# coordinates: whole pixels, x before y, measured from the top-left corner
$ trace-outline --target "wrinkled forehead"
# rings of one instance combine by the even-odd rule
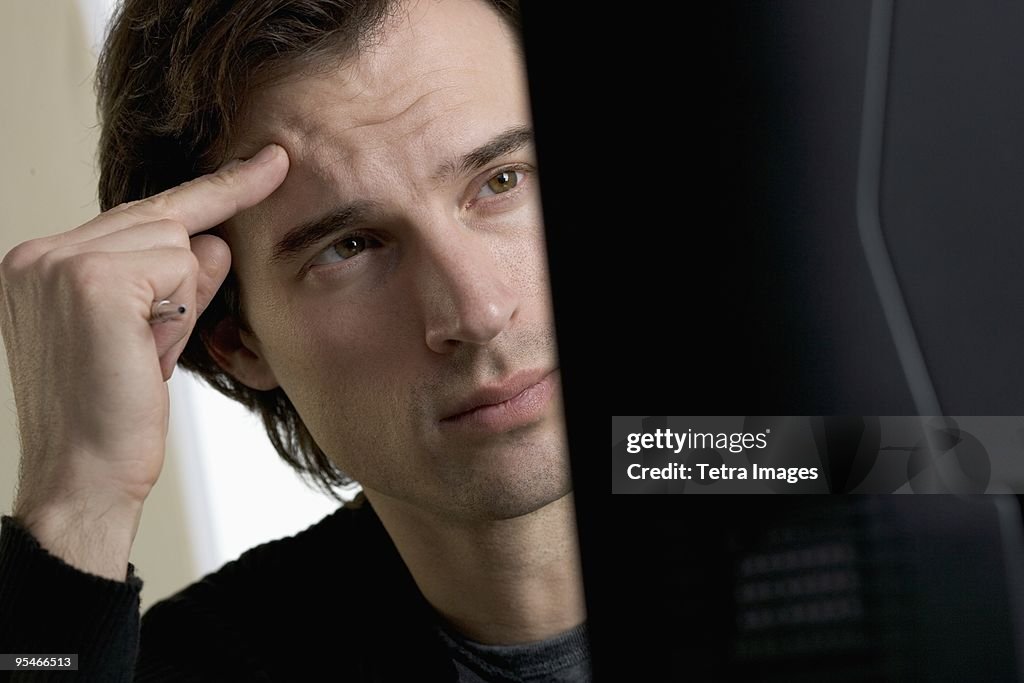
[[[386,24],[378,37],[349,59],[316,70],[289,74],[253,94],[229,155],[245,157],[271,140],[285,145],[291,156],[303,157],[326,141],[372,140],[375,136],[390,141],[413,138],[431,120],[465,107],[493,105],[507,108],[512,103],[526,107],[525,69],[515,36],[495,10],[479,0],[421,0],[404,4]]]
[[[292,165],[285,183],[269,200],[245,213],[280,223],[278,214],[299,205],[312,206],[342,185],[356,192],[368,190],[373,178],[346,178],[339,184],[339,174],[357,168],[427,165],[478,145],[501,129],[530,122],[524,63],[515,34],[495,10],[479,0],[421,0],[404,6],[387,23],[378,38],[363,48],[356,56],[313,73],[296,73],[283,77],[253,95],[229,156],[248,157],[270,141],[284,145]]]

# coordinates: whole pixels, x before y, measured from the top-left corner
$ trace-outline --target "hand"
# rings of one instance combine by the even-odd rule
[[[230,162],[219,170],[149,198],[117,206],[71,231],[23,243],[9,252],[0,264],[0,280],[5,306],[0,318],[16,402],[22,449],[19,487],[14,513],[47,549],[82,569],[123,580],[142,505],[162,470],[169,410],[166,383],[196,321],[230,271],[230,252],[226,243],[212,234],[193,236],[264,200],[283,182],[288,170],[288,157],[278,145],[270,145],[250,160]],[[188,308],[184,318],[151,325],[149,319],[153,301],[167,298]]]

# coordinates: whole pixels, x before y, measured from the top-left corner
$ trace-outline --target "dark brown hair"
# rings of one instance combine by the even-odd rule
[[[388,18],[400,7],[394,0],[126,0],[116,13],[97,68],[96,86],[101,124],[99,200],[103,211],[122,203],[148,197],[217,168],[222,163],[250,94],[286,74],[321,71],[351,58],[377,37]],[[337,487],[353,483],[318,447],[283,389],[260,391],[245,386],[223,370],[210,355],[204,340],[221,320],[231,318],[240,329],[247,329],[237,278],[231,273],[199,320],[178,363],[221,392],[258,413],[277,452],[312,484],[337,497]],[[519,25],[518,0],[488,0],[518,36]]]

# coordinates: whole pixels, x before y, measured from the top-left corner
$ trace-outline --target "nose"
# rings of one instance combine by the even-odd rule
[[[417,285],[423,305],[426,345],[436,353],[450,353],[463,344],[483,345],[488,343],[508,327],[520,305],[519,296],[509,284],[498,265],[497,258],[484,237],[463,228],[445,230],[445,238],[426,240]]]

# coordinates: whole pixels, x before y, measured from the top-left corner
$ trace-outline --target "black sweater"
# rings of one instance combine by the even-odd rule
[[[587,681],[589,655],[583,627],[538,645],[480,650],[443,630],[436,613],[422,595],[369,503],[357,508],[343,508],[295,536],[261,545],[148,610],[139,623],[139,594],[142,584],[130,566],[127,582],[117,582],[81,572],[46,552],[15,520],[5,516],[0,537],[0,654],[79,654],[78,680],[115,681],[438,681],[517,680],[502,664],[528,665],[528,680]],[[23,680],[75,680],[65,671]]]

